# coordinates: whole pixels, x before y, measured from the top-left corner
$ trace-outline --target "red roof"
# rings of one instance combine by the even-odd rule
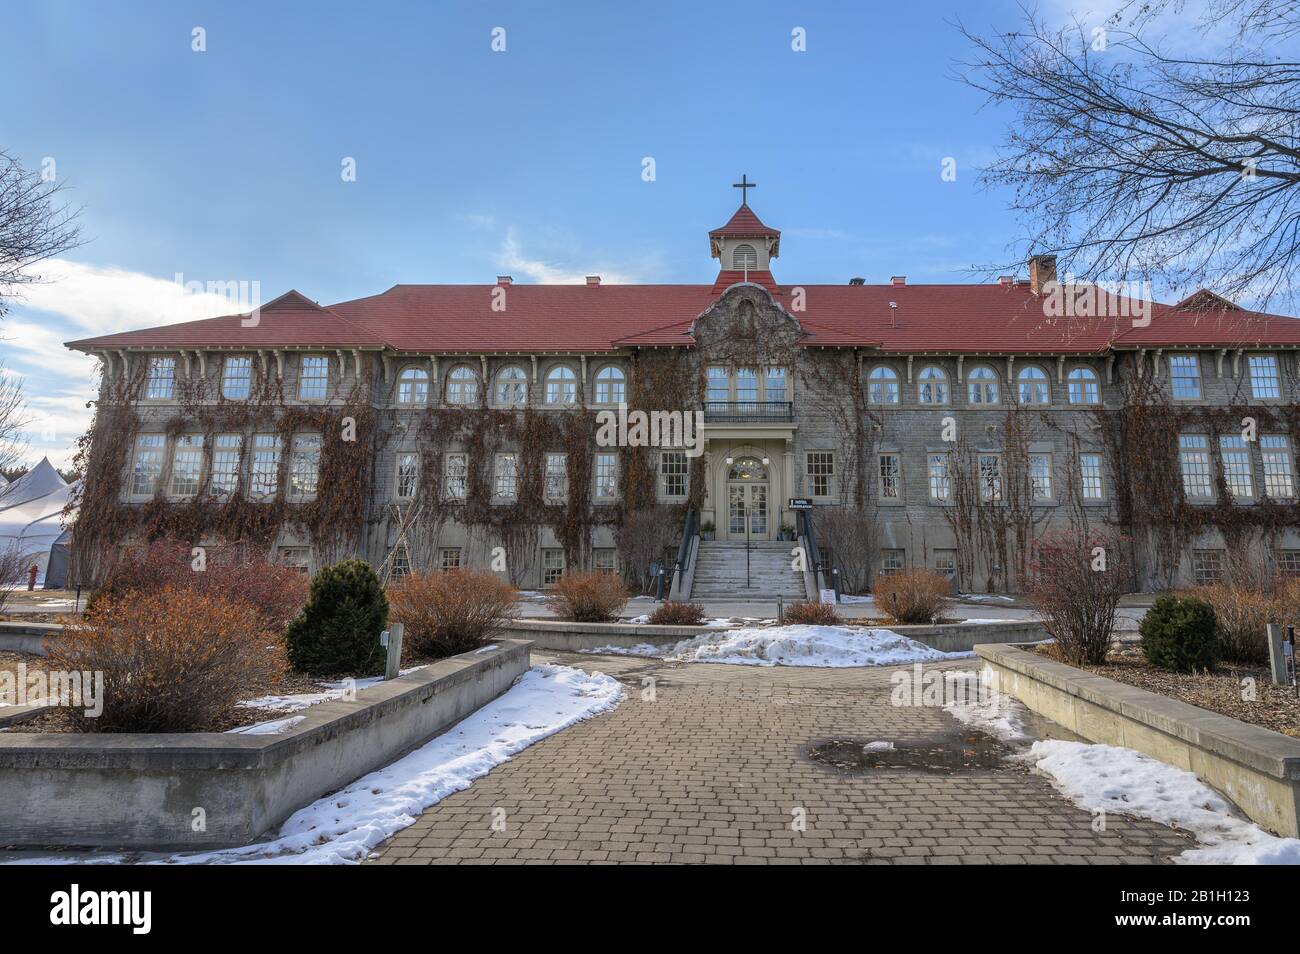
[[[78,350],[129,348],[383,348],[401,352],[598,352],[638,346],[690,346],[690,324],[730,286],[744,279],[740,272],[723,271],[713,285],[398,285],[381,294],[322,307],[294,291],[262,307],[255,325],[235,315],[68,342]],[[959,285],[777,285],[769,272],[749,272],[748,282],[764,286],[804,327],[806,346],[872,346],[890,352],[1097,353],[1112,347],[1135,347],[1300,345],[1300,320],[1230,308],[1206,308],[1204,296],[1190,299],[1197,307],[1152,304],[1149,325],[1135,325],[1133,318],[1070,318],[1046,316],[1043,299],[1031,293],[1028,283]],[[492,308],[504,292],[504,312]]]
[[[779,236],[780,232],[763,224],[747,204],[743,203],[723,227],[709,231],[709,237],[752,237]]]

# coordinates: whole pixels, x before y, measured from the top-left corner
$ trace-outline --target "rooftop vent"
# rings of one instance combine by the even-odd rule
[[[497,277],[496,284],[500,286],[510,286],[512,283],[512,277],[507,275],[499,275]]]
[[[849,279],[849,286],[861,286],[865,284],[865,279],[861,277],[853,277]]]
[[[588,275],[586,278],[586,285],[589,287],[598,287],[601,283],[601,276],[597,275]]]
[[[892,286],[902,286],[906,285],[906,276],[892,276],[890,281]]]

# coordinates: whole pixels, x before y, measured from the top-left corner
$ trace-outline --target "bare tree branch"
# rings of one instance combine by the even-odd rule
[[[977,52],[957,78],[1018,113],[997,160],[982,175],[986,185],[1009,187],[1026,231],[1014,261],[1029,251],[1056,251],[1060,269],[1082,281],[1160,282],[1176,288],[1212,287],[1220,294],[1265,308],[1272,299],[1296,305],[1300,256],[1300,65],[1250,47],[1242,38],[1256,38],[1263,23],[1277,36],[1300,31],[1300,0],[1210,0],[1210,8],[1240,19],[1237,41],[1218,60],[1169,57],[1138,32],[1155,14],[1181,4],[1156,0],[1133,13],[1134,29],[1087,29],[1081,22],[1057,31],[1026,10],[1024,31],[985,38],[960,27]]]
[[[15,158],[0,150],[0,319],[4,316],[19,287],[41,281],[40,275],[32,270],[34,266],[80,245],[80,230],[76,222],[81,210],[62,201],[63,186],[36,172],[26,170]]]

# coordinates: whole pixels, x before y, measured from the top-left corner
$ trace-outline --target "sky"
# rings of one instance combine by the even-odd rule
[[[380,292],[398,283],[487,283],[506,273],[519,282],[568,282],[599,273],[605,282],[707,283],[717,276],[705,236],[738,206],[741,173],[758,183],[749,204],[783,234],[775,276],[784,283],[886,282],[895,274],[917,283],[981,280],[970,268],[1006,262],[1019,233],[1005,196],[980,186],[978,168],[991,161],[1011,119],[952,77],[969,50],[955,23],[984,32],[1016,26],[1019,7],[1003,0],[711,4],[695,2],[121,3],[6,0],[5,29],[0,34],[0,82],[17,91],[0,111],[0,146],[32,169],[50,168],[82,211],[83,246],[40,268],[47,282],[29,287],[0,328],[0,361],[22,381],[31,417],[27,458],[65,465],[91,417],[96,361],[62,347],[62,341],[242,310],[199,288],[238,282],[265,302],[292,288],[325,304]],[[1087,0],[1048,4],[1096,22]]]

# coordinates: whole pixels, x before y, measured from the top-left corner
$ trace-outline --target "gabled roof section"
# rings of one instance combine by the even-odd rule
[[[381,339],[330,309],[319,305],[296,290],[291,290],[250,312],[161,326],[134,331],[67,342],[68,347],[78,350],[145,348],[204,348],[327,347],[334,348],[383,347]]]
[[[763,224],[747,204],[743,203],[725,225],[709,232],[711,238],[727,237],[736,238],[753,237],[780,236],[780,231]]]
[[[1174,305],[1173,308],[1179,310],[1213,310],[1224,311],[1228,310],[1243,311],[1240,306],[1217,294],[1205,288],[1201,288]]]

